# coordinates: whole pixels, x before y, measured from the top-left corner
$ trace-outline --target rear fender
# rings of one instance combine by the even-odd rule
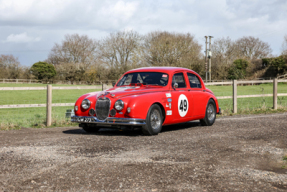
[[[212,99],[216,105],[216,113],[219,113],[219,106],[217,98],[215,96],[211,95],[207,101],[206,106],[207,106],[209,100]]]

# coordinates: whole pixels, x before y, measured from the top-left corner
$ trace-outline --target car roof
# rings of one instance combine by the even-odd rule
[[[169,73],[177,71],[191,71],[195,73],[194,71],[186,68],[178,67],[141,67],[143,68],[139,68],[128,71],[127,73],[134,72],[148,71],[157,72],[164,72]]]

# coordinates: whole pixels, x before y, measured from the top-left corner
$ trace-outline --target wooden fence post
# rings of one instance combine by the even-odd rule
[[[237,111],[237,80],[233,80],[233,113],[235,113],[236,115]]]
[[[46,124],[47,126],[51,126],[52,116],[51,118],[52,112],[52,85],[47,85],[47,101],[46,110],[47,108],[46,117]]]
[[[277,110],[277,98],[278,86],[277,88],[278,83],[278,79],[276,77],[273,81],[273,109]]]

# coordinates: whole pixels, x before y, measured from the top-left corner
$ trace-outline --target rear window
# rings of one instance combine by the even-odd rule
[[[201,84],[200,81],[196,75],[189,73],[187,73],[190,85],[191,88],[201,88]]]

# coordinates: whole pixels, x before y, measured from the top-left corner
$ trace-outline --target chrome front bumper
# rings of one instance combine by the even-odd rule
[[[117,118],[109,117],[105,120],[103,121],[99,120],[95,117],[87,116],[72,116],[71,118],[71,122],[83,123],[87,123],[107,125],[144,125],[146,124],[145,119],[127,118]]]

